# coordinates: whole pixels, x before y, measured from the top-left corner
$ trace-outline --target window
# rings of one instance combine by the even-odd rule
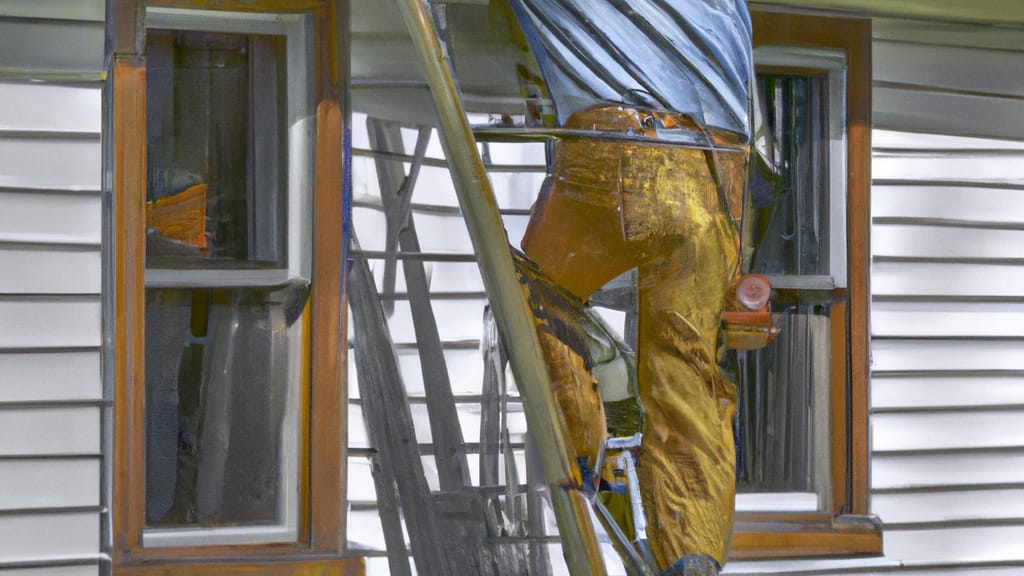
[[[751,271],[769,276],[774,289],[773,309],[781,329],[780,337],[766,348],[750,352],[740,352],[738,365],[741,399],[738,471],[739,509],[763,506],[800,511],[820,511],[828,507],[828,414],[830,387],[832,301],[837,290],[846,288],[846,185],[844,165],[846,161],[845,92],[845,57],[844,53],[770,47],[755,52],[755,63],[779,66],[757,74],[756,167],[752,185],[752,207],[750,211]],[[787,72],[785,66],[800,62],[809,69],[802,73]]]
[[[195,11],[150,8],[146,15],[147,165],[145,346],[146,430],[145,547],[295,540],[297,536],[303,334],[311,252],[301,236],[310,229],[305,174],[310,168],[302,135],[289,137],[286,127],[308,115],[309,86],[301,55],[285,58],[288,47],[297,53],[303,46],[305,15],[252,18],[246,27],[261,34],[227,33],[236,16],[197,16]]]
[[[881,539],[877,523],[867,516],[867,403],[868,231],[867,210],[869,148],[870,24],[865,20],[817,17],[770,12],[752,13],[759,102],[756,142],[761,157],[753,183],[751,271],[768,275],[773,284],[773,311],[783,331],[770,347],[738,355],[741,413],[736,534],[732,553],[734,558],[880,553]]]
[[[115,399],[114,558],[118,573],[144,573],[143,562],[157,571],[162,563],[176,562],[175,573],[224,573],[211,558],[256,565],[273,556],[270,573],[288,574],[314,565],[329,574],[351,574],[360,563],[343,559],[344,365],[339,349],[341,262],[341,122],[338,75],[316,51],[345,50],[335,41],[338,17],[331,2],[294,1],[251,6],[245,2],[218,2],[219,11],[176,7],[183,3],[159,1],[144,8],[128,1],[115,12],[111,97],[113,206],[109,229],[113,247],[107,265],[113,299],[108,308]],[[126,26],[135,10],[145,10],[143,35]]]

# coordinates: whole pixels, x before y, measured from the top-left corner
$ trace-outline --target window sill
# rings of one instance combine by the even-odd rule
[[[841,515],[833,518],[820,514],[795,515],[737,514],[729,558],[734,560],[781,558],[837,557],[882,555],[882,524],[875,516]]]

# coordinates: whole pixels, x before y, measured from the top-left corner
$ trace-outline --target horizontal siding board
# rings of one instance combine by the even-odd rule
[[[908,530],[885,530],[883,534],[883,542],[886,555],[908,561],[937,563],[944,562],[988,562],[1024,560],[1024,525],[1011,526],[943,529]]]
[[[872,147],[877,150],[900,149],[932,149],[948,151],[956,150],[963,151],[990,150],[1024,150],[1024,141],[956,136],[918,132],[907,132],[877,128],[872,128]]]
[[[461,406],[457,411],[458,418],[463,440],[470,443],[478,443],[480,439],[480,412],[479,405]],[[356,405],[349,405],[349,446],[357,448],[372,448],[365,426],[362,408]],[[410,410],[417,440],[421,444],[430,444],[432,440],[432,432],[430,426],[429,416],[425,405],[418,404],[410,406]],[[525,415],[522,411],[517,412],[513,411],[506,415],[509,440],[514,443],[523,442],[525,433]]]
[[[496,166],[506,166],[510,165],[519,166],[523,165],[536,166],[543,166],[546,162],[546,144],[542,142],[522,143],[492,142],[487,144],[488,154],[491,163]]]
[[[1024,446],[1024,409],[987,412],[933,413],[889,413],[873,415],[871,422],[874,451],[915,451]]]
[[[447,167],[433,166],[422,166],[419,176],[418,183],[413,192],[415,202],[424,204],[448,206],[459,206],[458,198],[449,172]],[[376,178],[374,171],[371,176]]]
[[[827,574],[833,571],[843,574],[859,574],[858,568],[869,571],[874,567],[894,567],[898,565],[898,561],[880,557],[871,557],[867,558],[839,558],[805,559],[762,560],[742,561],[729,561],[722,572],[723,576],[737,575],[750,576],[760,576],[770,574],[786,574],[792,572],[798,573],[802,576],[810,574]]]
[[[359,527],[355,530],[349,530],[348,539],[349,547],[363,547],[375,550],[382,550],[386,549],[381,521],[376,510],[367,510],[363,511],[348,511],[348,522],[350,527]]]
[[[877,127],[895,130],[927,132],[963,136],[975,136],[1024,140],[1024,99],[994,98],[972,95],[941,93],[889,87],[874,87],[873,92],[873,124]]]
[[[958,90],[1014,95],[1024,94],[1024,52],[1016,52],[965,48],[961,47],[910,44],[902,42],[874,41],[872,47],[872,54],[874,61],[874,81],[896,82]],[[1020,37],[1022,44],[1016,48],[1024,48],[1024,33]]]
[[[876,218],[933,218],[977,222],[1024,223],[1024,191],[1004,189],[936,186],[897,186],[875,185],[872,189],[872,216]],[[875,252],[904,248],[885,241],[872,241]]]
[[[101,305],[98,298],[78,301],[19,299],[0,300],[0,348],[53,348],[76,347],[98,347],[101,342],[100,332],[101,326]]]
[[[101,141],[95,140],[6,137],[0,134],[0,187],[11,188],[35,188],[73,190],[99,190],[101,181]]]
[[[354,33],[352,40],[353,67],[352,74],[354,80],[364,78],[415,81],[422,79],[417,68],[409,66],[409,61],[416,58],[415,48],[406,36],[394,34],[383,35],[379,32],[371,34]],[[366,111],[372,106],[360,106],[356,109]]]
[[[58,561],[62,558],[96,556],[99,548],[100,528],[99,514],[82,512],[60,514],[36,514],[0,515],[0,565],[6,562],[23,562],[47,560]]]
[[[895,409],[915,407],[920,408],[938,408],[1004,405],[1024,405],[1024,377],[1016,376],[974,376],[972,377],[874,377],[871,383],[871,402],[873,408]]]
[[[457,395],[468,394],[478,394],[483,380],[483,364],[478,350],[445,350],[445,359],[451,379],[452,392]],[[425,389],[419,356],[412,351],[403,351],[398,354],[399,365],[406,387],[407,393],[411,395],[425,395]]]
[[[348,459],[347,475],[348,501],[353,504],[352,509],[376,509],[376,493],[370,468],[370,460],[364,456],[353,456]],[[440,490],[437,466],[433,455],[422,455],[421,458],[424,469],[424,475],[430,489],[435,491]],[[470,450],[467,454],[467,462],[470,475],[470,482],[474,485],[479,485],[479,454]],[[522,450],[514,450],[517,465],[525,465],[525,455]],[[520,475],[524,473],[525,468],[518,468]],[[360,503],[367,503],[369,506],[360,506]]]
[[[483,363],[478,349],[445,349],[445,360],[451,380],[453,394],[458,395],[479,394],[483,375]],[[411,396],[425,396],[425,390],[419,357],[414,350],[402,349],[397,354],[399,365],[407,393]],[[355,368],[354,351],[349,349],[349,390],[351,399],[358,399],[358,374]],[[349,333],[357,343],[358,336],[349,331]]]
[[[934,372],[936,376],[949,376],[942,372],[955,371],[1024,371],[1024,344],[1012,341],[965,341],[951,340],[929,341],[901,340],[875,340],[872,344],[872,369],[876,372]]]
[[[346,470],[347,478],[346,486],[347,490],[347,499],[349,502],[356,501],[376,501],[376,491],[374,486],[370,459],[361,457],[348,457]],[[365,431],[357,432],[365,435]],[[351,422],[349,425],[351,431]]]
[[[347,475],[348,473],[347,490],[348,501],[354,503],[352,508],[357,509],[361,508],[358,503],[369,503],[370,506],[361,509],[376,508],[376,493],[372,477],[369,459],[363,456],[349,456],[348,461]],[[428,486],[433,490],[440,490],[436,463],[433,455],[422,455],[421,458]],[[479,480],[480,458],[478,453],[472,451],[473,445],[466,454],[471,485],[479,486]],[[525,479],[525,454],[523,450],[513,449],[514,456],[521,481]]]
[[[425,153],[425,158],[432,160],[445,160],[444,151],[438,134],[436,130],[432,130],[430,135]],[[414,154],[419,133],[419,129],[402,126],[400,130],[403,148],[404,152],[410,155]]]
[[[99,576],[101,575],[99,562],[94,564],[76,565],[66,565],[54,567],[26,568],[10,568],[6,569],[0,568],[0,573],[3,576]]]
[[[925,303],[877,302],[872,305],[871,318],[872,336],[905,338],[920,337],[1015,337],[1024,338],[1024,304],[965,303],[961,302],[945,303]]]
[[[914,454],[877,454],[872,457],[871,480],[872,489],[879,490],[915,487],[966,486],[981,484],[1009,484],[1024,483],[1024,450],[1010,453],[955,453],[933,454],[926,453]]]
[[[386,217],[383,210],[379,209],[356,206],[353,210],[353,226],[358,239],[360,249],[368,251],[384,251],[386,246]]]
[[[531,209],[547,175],[539,172],[514,173],[492,173],[489,176],[495,191],[497,202],[501,208],[516,209]]]
[[[0,469],[0,510],[43,508],[100,506],[100,462],[96,460],[14,460],[4,462]]]
[[[0,245],[0,270],[5,271],[0,276],[0,294],[100,294],[102,278],[101,255],[99,247],[84,249],[79,247],[51,246],[42,245],[32,246],[19,245],[15,247]]]
[[[428,252],[473,253],[473,247],[465,221],[461,215],[439,215],[419,213],[413,216],[418,237],[421,251]]]
[[[934,45],[998,49],[1016,52],[1021,51],[1024,46],[1024,31],[1017,27],[932,20],[915,20],[891,18],[874,18],[872,24],[872,34],[875,39]],[[884,60],[877,60],[876,70],[883,71],[887,65]]]
[[[983,154],[985,153],[967,154],[954,152],[944,153],[911,154],[899,153],[875,154],[872,164],[872,178],[880,180],[930,180],[972,182],[1024,182],[1024,151],[1017,153]],[[1017,114],[1024,114],[1024,100],[1022,100]],[[1024,130],[1020,134],[1024,138]]]
[[[483,313],[485,301],[481,299],[468,299],[464,300],[439,300],[430,302],[437,324],[438,334],[442,341],[451,341],[479,339],[483,332]],[[394,314],[388,319],[393,341],[414,341],[416,337],[411,308],[409,301],[395,302]]]
[[[410,68],[407,59],[402,68],[391,70],[406,77],[400,78],[379,76],[369,77],[361,77],[354,66],[353,75],[352,105],[354,109],[371,114],[376,117],[408,124],[436,124],[436,114],[431,96],[428,88],[421,78],[412,78],[408,72]],[[352,54],[352,61],[357,64],[366,57],[361,57],[354,48]],[[366,86],[365,81],[376,84],[378,80],[383,80],[385,87],[375,86]],[[403,86],[386,86],[391,82],[396,80],[400,83],[409,82]],[[383,45],[385,51],[389,48]]]
[[[0,16],[7,17],[57,19],[94,21],[103,22],[105,13],[105,0],[31,0],[29,1],[8,1],[0,2]]]
[[[23,192],[0,192],[0,242],[33,243],[99,244],[101,232],[101,199],[99,194],[58,194]]]
[[[91,407],[77,407],[75,408],[27,408],[15,410],[0,410],[0,456],[58,455],[71,454],[91,455],[100,453],[100,409]]]
[[[890,262],[877,262],[872,265],[871,276],[873,296],[941,296],[964,297],[978,296],[989,297],[1024,297],[1024,266],[983,264],[953,264]]]
[[[63,132],[98,135],[101,131],[102,87],[74,86],[34,83],[0,83],[0,131],[26,131]]]
[[[363,412],[360,406],[350,404],[348,407],[348,417],[347,421],[348,429],[348,446],[352,448],[372,448],[369,438],[369,433],[365,423]],[[417,432],[416,438],[417,442],[422,442],[421,435]]]
[[[103,70],[104,46],[104,23],[87,21],[19,20],[0,20],[0,54],[4,55],[0,68],[0,77],[4,72],[17,71],[60,72],[79,72],[98,73]]]
[[[544,173],[535,171],[523,172],[505,171],[507,166],[500,171],[494,171],[489,174],[497,204],[504,209],[530,210],[546,176]],[[440,166],[422,166],[418,187],[414,191],[414,203],[423,205],[457,209],[459,205],[447,168]],[[379,203],[380,193],[373,159],[365,156],[355,156],[353,160],[353,194],[358,200]],[[361,148],[356,141],[354,148]]]
[[[965,490],[907,494],[874,494],[871,499],[871,513],[875,514],[885,523],[910,523],[949,522],[969,520],[1006,519],[1024,518],[1024,489],[972,490]]]
[[[520,248],[530,219],[528,215],[507,215],[502,218],[509,244],[514,247]]]
[[[887,257],[940,258],[960,258],[1019,259],[1024,258],[1024,227],[1019,230],[998,230],[943,226],[892,224],[877,224],[872,227],[872,242],[875,247],[873,255]]]
[[[33,352],[0,353],[0,374],[4,375],[0,381],[0,402],[39,402],[69,400],[98,400],[102,398],[102,387],[100,365],[100,351],[75,352]]]
[[[472,292],[480,292],[484,289],[477,262],[430,262],[429,267],[429,288],[431,292],[455,292],[459,291]],[[382,260],[371,261],[376,283],[379,288],[382,284],[384,266]],[[399,264],[397,268],[396,281],[396,292],[407,292],[403,269]]]

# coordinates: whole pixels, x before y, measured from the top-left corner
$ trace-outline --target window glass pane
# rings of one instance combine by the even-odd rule
[[[828,306],[795,305],[781,307],[776,303],[776,320],[781,330],[777,339],[764,349],[739,353],[740,384],[738,391],[740,405],[737,490],[741,492],[814,492],[818,485],[815,473],[815,410],[828,410],[827,406],[815,405],[822,400],[817,392],[828,387],[830,374],[830,337],[831,323]]]
[[[148,160],[147,219],[147,267],[155,268],[280,268],[286,266],[287,134],[285,127],[285,37],[184,31],[148,30],[147,35],[147,151]]]
[[[763,274],[824,275],[829,274],[829,181],[828,84],[826,76],[814,77],[771,75],[759,75],[757,80],[764,129],[758,140],[760,150],[756,174],[752,184],[756,241],[752,271]]]
[[[302,284],[274,288],[214,289],[147,289],[145,326],[146,426],[146,514],[148,527],[208,527],[282,523],[287,501],[293,502],[297,477],[298,421],[302,321],[298,321],[305,301],[306,287]]]
[[[758,135],[757,171],[752,186],[755,246],[751,271],[781,277],[772,298],[773,314],[781,330],[778,338],[764,349],[739,353],[737,367],[739,400],[737,489],[741,492],[818,492],[827,489],[827,423],[831,354],[831,289],[798,280],[798,276],[827,276],[829,272],[829,158],[828,77],[760,74],[757,80],[762,128]]]

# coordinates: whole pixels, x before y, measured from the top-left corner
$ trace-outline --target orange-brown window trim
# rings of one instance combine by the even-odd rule
[[[110,167],[113,178],[111,273],[114,306],[110,313],[114,332],[112,373],[114,388],[112,533],[114,570],[117,575],[194,574],[312,575],[351,576],[363,573],[363,559],[343,557],[345,542],[346,385],[345,312],[342,289],[342,158],[344,78],[347,59],[345,2],[336,6],[336,0],[155,0],[148,4],[184,8],[259,11],[307,11],[315,14],[317,35],[317,121],[313,212],[313,270],[305,336],[309,361],[304,373],[300,516],[299,534],[295,543],[146,549],[140,543],[145,516],[144,455],[144,301],[146,161],[146,71],[143,51],[145,2],[138,0],[111,0],[108,17],[110,93],[107,98],[112,127]]]
[[[864,18],[830,17],[753,10],[753,46],[778,46],[833,49],[845,52],[847,59],[847,179],[848,287],[841,302],[833,305],[831,391],[832,509],[816,514],[738,514],[730,554],[733,559],[881,554],[882,547],[880,523],[868,515],[868,380],[869,253],[871,21]]]

